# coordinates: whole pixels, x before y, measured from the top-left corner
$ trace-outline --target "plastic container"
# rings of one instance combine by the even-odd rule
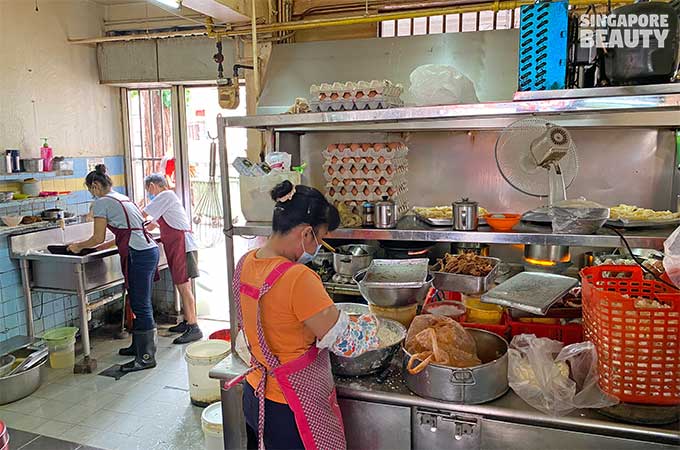
[[[494,231],[503,232],[511,231],[513,227],[519,223],[521,216],[520,214],[506,213],[490,213],[483,216],[487,223]]]
[[[212,340],[223,340],[229,342],[231,341],[230,329],[225,329],[223,330],[219,330],[214,332],[209,335],[209,339]]]
[[[374,314],[379,317],[395,320],[399,322],[407,328],[408,328],[415,317],[417,313],[418,304],[416,304],[399,307],[383,307],[369,304],[369,310]]]
[[[185,359],[187,363],[190,396],[192,404],[199,406],[206,406],[220,400],[220,387],[219,380],[209,378],[209,371],[219,362],[226,358],[230,350],[230,344],[222,340],[208,340],[193,343],[186,348],[185,355]]]
[[[57,369],[72,368],[75,364],[75,338],[78,328],[74,327],[62,327],[49,330],[43,334],[42,338],[47,344],[49,352],[50,368]]]
[[[295,185],[300,184],[301,177],[299,172],[292,171],[290,172],[273,172],[267,175],[258,177],[246,176],[240,176],[240,193],[241,207],[244,217],[247,221],[266,222],[270,222],[272,219],[274,204],[270,196],[270,191],[278,184],[286,180],[290,181]]]
[[[222,411],[221,402],[216,402],[205,408],[201,415],[201,422],[204,435],[204,446],[205,450],[224,450],[223,430]]]
[[[584,329],[585,338],[593,342],[597,350],[598,362],[599,384],[603,391],[618,398],[624,402],[660,405],[680,405],[680,347],[677,342],[680,331],[680,292],[656,281],[645,280],[643,270],[637,266],[614,266],[602,265],[581,270]],[[628,278],[618,278],[624,274],[628,274]],[[618,273],[612,278],[610,273]]]
[[[467,309],[467,322],[496,325],[501,323],[503,315],[504,308],[498,305],[493,304],[483,303],[479,297],[462,295],[462,299]]]
[[[43,171],[48,172],[52,170],[53,151],[51,147],[50,147],[48,143],[47,138],[40,138],[44,141],[40,149],[40,154],[43,161]]]

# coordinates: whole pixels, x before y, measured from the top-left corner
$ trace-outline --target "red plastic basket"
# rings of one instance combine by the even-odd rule
[[[597,266],[581,270],[584,326],[585,337],[596,345],[598,356],[599,383],[602,390],[625,402],[664,405],[680,404],[680,292],[656,281],[645,280],[642,270],[636,266]],[[663,308],[652,308],[637,304],[640,299],[654,300],[667,306]],[[627,278],[617,278],[623,274]]]
[[[564,324],[566,325],[558,324],[528,323],[511,320],[510,323],[511,335],[514,336],[522,334],[532,334],[540,338],[544,337],[559,341],[567,345],[575,343],[582,342],[584,334],[582,325],[578,323]]]

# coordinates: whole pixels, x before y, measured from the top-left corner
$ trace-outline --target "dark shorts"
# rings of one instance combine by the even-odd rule
[[[304,449],[298,430],[293,413],[288,405],[279,403],[266,399],[265,402],[265,419],[264,442],[266,450],[279,450]],[[257,449],[258,437],[258,411],[259,409],[258,400],[253,389],[247,381],[244,382],[243,399],[243,409],[245,417],[247,434],[247,449]]]
[[[186,252],[186,265],[187,275],[190,279],[199,277],[198,256],[198,252],[196,251]]]

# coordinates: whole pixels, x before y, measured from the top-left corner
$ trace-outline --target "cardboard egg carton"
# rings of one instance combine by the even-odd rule
[[[371,179],[378,180],[383,177],[390,179],[399,176],[405,176],[408,171],[408,164],[405,159],[399,164],[354,164],[354,163],[346,165],[340,164],[323,164],[323,172],[326,180],[331,181],[335,178],[340,180],[351,179]]]
[[[397,198],[406,196],[408,189],[406,185],[395,187],[378,186],[370,190],[367,185],[362,189],[356,186],[352,187],[339,186],[327,188],[327,196],[335,201],[356,201],[361,202],[368,201],[373,202],[382,200],[382,196],[387,196],[391,199],[396,202]]]
[[[405,158],[408,153],[408,147],[402,143],[398,142],[390,143],[371,143],[331,144],[321,153],[328,161],[337,158],[336,162],[348,162],[350,159],[344,160],[342,158],[370,158],[375,159],[384,158],[385,160],[390,159]]]
[[[383,109],[403,106],[403,102],[400,98],[404,88],[399,84],[395,84],[388,80],[371,80],[373,81],[343,82],[324,83],[310,86],[310,110],[323,112],[332,111],[374,109]]]
[[[406,188],[407,183],[406,179],[402,177],[395,180],[386,180],[384,177],[377,181],[375,180],[369,180],[359,179],[355,180],[351,179],[341,180],[335,179],[330,182],[327,182],[325,186],[327,193],[332,188],[344,188],[350,191],[356,188],[361,192],[367,195],[378,187],[383,187],[382,191],[390,187],[398,190],[401,189]]]
[[[373,97],[364,97],[360,99],[353,98],[351,99],[324,100],[319,102],[315,101],[310,101],[310,108],[311,112],[316,112],[364,110],[371,110],[397,108],[403,107],[404,103],[400,98],[379,96]]]

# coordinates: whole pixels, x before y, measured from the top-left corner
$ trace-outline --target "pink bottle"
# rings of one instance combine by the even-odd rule
[[[46,138],[40,138],[44,141],[40,150],[40,156],[43,160],[43,171],[48,172],[52,170],[53,150],[49,145]]]

